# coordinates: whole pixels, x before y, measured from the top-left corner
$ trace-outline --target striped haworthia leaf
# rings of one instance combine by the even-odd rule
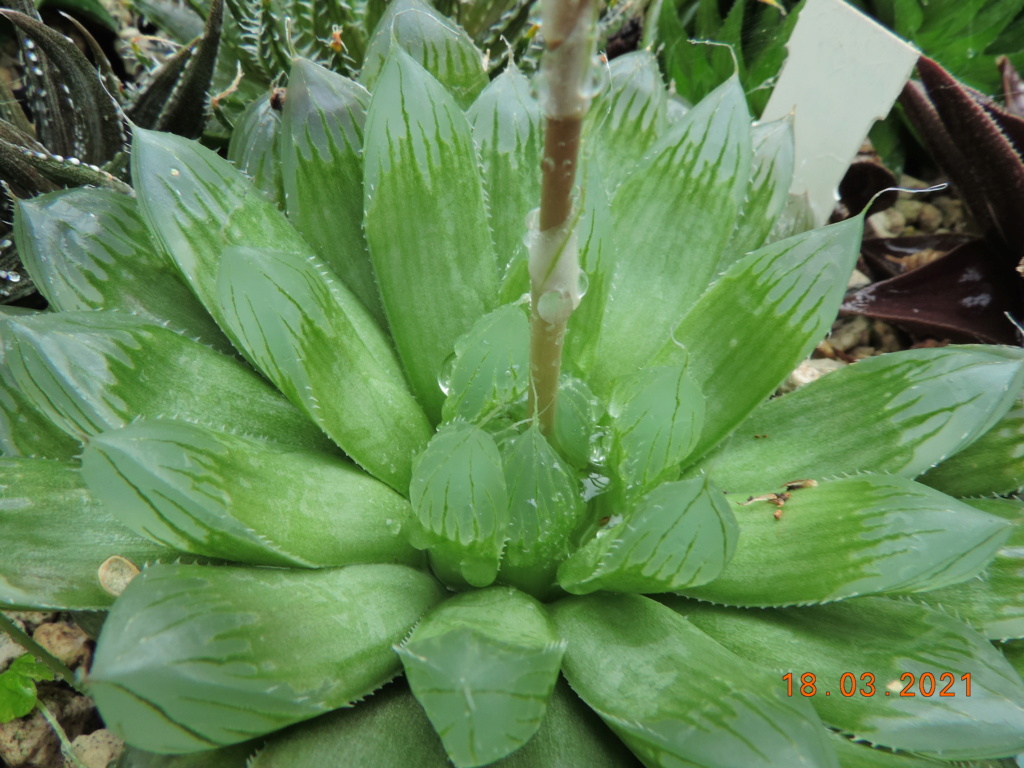
[[[392,648],[443,595],[443,588],[427,574],[402,565],[354,565],[343,568],[308,571],[244,567],[164,565],[150,567],[132,581],[108,615],[89,677],[89,690],[103,714],[106,726],[135,746],[156,752],[187,753],[240,742],[349,704],[373,691],[399,673],[400,663]]]
[[[601,589],[618,592],[661,593],[706,583],[715,579],[730,560],[736,548],[738,528],[731,508],[720,490],[702,478],[662,484],[638,501],[632,510],[614,517],[587,543],[562,564],[558,571],[559,583],[566,591],[576,594],[587,594]]]
[[[519,748],[533,736],[543,720],[558,674],[565,645],[558,637],[541,603],[508,586],[462,593],[439,606],[420,623],[407,642],[397,649],[413,692],[437,731],[452,762],[459,768],[488,765]]]
[[[823,727],[808,701],[798,697],[786,697],[777,677],[726,649],[670,609],[641,595],[603,595],[564,599],[551,606],[556,628],[567,644],[562,670],[572,687],[645,764],[714,768],[800,766],[839,767]]]
[[[422,563],[422,557],[399,536],[410,510],[406,499],[337,456],[297,450],[176,421],[137,422],[91,438],[83,454],[83,474],[94,497],[106,505],[128,528],[172,549],[247,563],[299,567],[339,566],[354,563],[383,562]]]
[[[439,417],[443,396],[437,378],[458,337],[470,329],[475,321],[497,304],[498,267],[487,222],[485,199],[471,127],[458,105],[437,81],[404,51],[395,47],[382,72],[367,114],[364,155],[365,226],[371,254],[391,332],[415,393],[433,420]]]
[[[320,430],[248,366],[165,327],[123,312],[51,312],[30,316],[6,316],[1,319],[4,364],[11,381],[31,403],[68,434],[78,439],[123,426],[136,418],[180,418],[292,445],[329,451],[335,450]]]
[[[85,487],[77,463],[9,458],[0,458],[3,493],[0,502],[0,528],[3,532],[4,554],[0,561],[0,605],[3,609],[52,610],[103,610],[115,599],[102,589],[97,578],[97,570],[111,556],[121,556],[140,566],[149,560],[177,557],[176,553],[137,536],[117,521],[106,507],[92,499]]]
[[[1009,523],[907,479],[894,476],[860,475],[793,490],[787,499],[776,496],[784,488],[765,486],[762,500],[756,497],[741,507],[742,497],[733,502],[740,533],[735,555],[718,578],[707,585],[679,590],[684,594],[717,603],[740,606],[779,606],[824,603],[854,596],[888,592],[925,591],[974,577],[1006,541],[1012,527]]]
[[[838,466],[848,473],[871,471],[915,477],[980,437],[1017,401],[1024,386],[1024,355],[1018,350],[979,346],[910,350],[869,358],[831,373],[787,395],[762,403],[737,427],[731,440],[702,463],[722,487],[731,493],[760,493],[763,486],[776,486],[796,478],[820,479],[832,475]]]
[[[280,108],[275,108],[271,98],[272,94],[268,92],[250,103],[235,122],[227,152],[227,158],[250,178],[254,187],[259,190],[278,208],[283,208],[285,199],[278,148],[282,131],[282,118]]]
[[[484,430],[469,424],[457,422],[440,429],[414,463],[410,492],[413,514],[409,529],[410,542],[417,548],[431,550],[431,561],[439,575],[448,582],[465,583],[480,587],[489,585],[495,578],[508,527],[509,499],[500,455],[493,438]]]
[[[257,367],[300,409],[362,467],[403,494],[408,490],[413,457],[425,447],[432,431],[425,414],[409,390],[393,348],[384,333],[356,298],[314,258],[262,249],[231,247],[223,252],[218,272],[219,313],[234,338]]]
[[[798,696],[803,674],[813,673],[816,693],[808,698],[826,725],[880,746],[935,756],[947,760],[981,759],[1011,755],[1024,750],[1024,683],[999,652],[983,637],[947,614],[907,602],[880,598],[863,598],[828,606],[748,611],[671,601],[672,606],[710,636],[735,653],[777,673],[775,687],[785,688],[781,676],[790,672],[794,696]]]

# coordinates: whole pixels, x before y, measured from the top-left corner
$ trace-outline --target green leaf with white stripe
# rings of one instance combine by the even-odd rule
[[[380,562],[423,563],[422,555],[411,548],[400,534],[410,512],[407,500],[341,458],[320,453],[295,450],[178,421],[139,422],[92,437],[83,454],[83,475],[94,497],[105,504],[120,521],[139,534],[173,549],[246,563],[283,566],[314,567]]]
[[[755,124],[752,129],[753,158],[751,178],[735,229],[718,262],[717,271],[724,271],[743,256],[764,244],[787,203],[794,169],[794,143],[792,118],[785,118],[772,122]]]
[[[829,731],[830,742],[835,750],[842,768],[949,768],[949,763],[943,761],[902,753],[896,753],[882,749],[877,749],[864,742],[858,742],[833,731]],[[997,764],[980,764],[972,763],[970,768],[1001,768]]]
[[[719,576],[737,548],[738,528],[732,510],[720,490],[704,479],[694,479],[662,484],[638,501],[635,507],[624,515],[615,516],[558,569],[559,584],[567,591],[576,594],[587,594],[599,590],[619,592],[662,593],[707,583]]]
[[[363,87],[310,61],[299,58],[293,62],[282,117],[281,165],[288,218],[326,265],[337,274],[383,326],[385,321],[363,230],[363,168],[362,159],[363,129],[370,95]]]
[[[750,120],[743,91],[736,78],[731,78],[672,126],[617,189],[610,204],[618,257],[605,266],[604,295],[597,297],[603,307],[592,383],[599,391],[623,370],[635,370],[648,362],[670,338],[673,330],[704,290],[713,275],[719,254],[731,235],[750,174],[751,155]]]
[[[822,482],[818,486],[796,489],[782,507],[756,499],[740,507],[741,499],[732,502],[741,533],[735,555],[718,578],[710,584],[681,590],[684,594],[712,602],[740,606],[780,606],[824,603],[855,596],[889,592],[925,591],[956,583],[977,575],[1005,542],[1013,527],[1003,519],[978,511],[962,502],[907,479],[894,476],[864,475]],[[783,490],[769,485],[763,489],[766,494]]]
[[[919,481],[951,495],[962,497],[1013,493],[1024,487],[1024,409],[1018,404],[976,441],[919,478]]]
[[[821,723],[807,699],[786,696],[778,678],[726,649],[667,607],[639,595],[604,595],[561,599],[550,608],[559,634],[568,643],[562,670],[572,687],[646,765],[714,768],[800,766],[806,768],[839,768]]]
[[[457,419],[475,421],[492,416],[526,395],[529,378],[529,321],[523,305],[506,305],[481,318],[468,333],[459,338],[455,344],[455,357],[450,373],[446,370],[442,375],[447,394],[442,413],[445,422]]]
[[[906,602],[881,598],[864,598],[828,606],[751,611],[741,611],[678,601],[668,603],[729,650],[780,675],[792,672],[794,692],[801,673],[813,670],[818,690],[809,700],[827,725],[880,746],[954,760],[1008,757],[1024,750],[1024,682],[994,647],[982,636],[945,613]],[[843,686],[856,689],[856,696],[841,695]],[[864,695],[870,683],[874,695]]]
[[[612,193],[630,174],[646,152],[652,147],[668,126],[667,113],[668,95],[655,57],[649,50],[638,50],[614,58],[607,64],[608,84],[595,98],[587,115],[584,142],[600,160],[606,189]]]
[[[202,303],[222,328],[216,281],[221,252],[230,244],[272,249],[284,253],[306,254],[309,248],[279,209],[255,188],[250,180],[230,163],[199,144],[171,134],[149,131],[136,127],[133,131],[131,170],[141,214],[152,235],[168,252]]]
[[[395,48],[380,77],[368,112],[365,134],[365,226],[371,254],[391,332],[414,391],[432,420],[439,418],[443,397],[437,377],[457,338],[470,329],[474,322],[497,304],[498,268],[489,230],[483,187],[470,125],[461,110],[442,85],[400,48]]]
[[[407,490],[414,456],[426,446],[432,427],[407,386],[395,353],[386,336],[359,301],[312,256],[305,257],[263,249],[231,247],[223,252],[218,275],[218,297],[224,322],[247,356],[285,395],[362,467],[403,494]]]
[[[1012,535],[979,576],[964,582],[937,590],[910,595],[917,602],[932,606],[958,617],[992,640],[1004,640],[1024,637],[1024,512],[1020,501],[1002,499],[972,499],[965,502],[971,506],[1006,519],[1014,525]]]
[[[762,403],[736,428],[733,438],[701,463],[724,489],[732,493],[760,493],[794,479],[830,477],[839,467],[845,472],[885,472],[913,478],[981,437],[1018,399],[1024,383],[1024,355],[1018,350],[1001,351],[988,346],[952,347],[910,350],[868,358],[823,377],[791,393]]]
[[[102,589],[96,571],[107,558],[118,554],[139,565],[161,557],[170,559],[177,554],[137,536],[117,521],[106,507],[92,499],[85,487],[77,463],[26,459],[0,458],[0,476],[3,486],[0,502],[0,527],[3,531],[4,555],[0,560],[0,605],[5,609],[50,610],[103,610],[115,599]]]
[[[509,499],[500,455],[493,438],[484,430],[469,424],[457,422],[440,429],[414,463],[410,492],[413,514],[409,529],[410,543],[420,549],[430,549],[434,571],[449,584],[482,587],[494,582],[508,527],[509,515]]]
[[[554,584],[558,564],[569,555],[571,538],[585,512],[578,475],[559,456],[534,422],[524,432],[502,444],[503,461],[509,500],[509,521],[506,547],[500,570],[502,580],[541,598],[546,597]]]
[[[282,129],[282,118],[280,109],[275,109],[271,102],[271,93],[268,91],[248,105],[236,121],[232,130],[226,158],[250,178],[254,187],[261,191],[277,208],[283,209],[285,198],[278,148]],[[288,98],[291,98],[291,83],[289,83]]]
[[[511,62],[506,69],[486,87],[467,112],[467,116],[473,127],[473,136],[479,148],[484,187],[487,193],[489,220],[499,264],[504,264],[501,291],[501,302],[513,302],[530,290],[527,249],[524,240],[527,230],[527,216],[540,199],[540,170],[538,162],[542,150],[543,132],[541,108],[531,92],[529,80]]]
[[[122,312],[66,312],[6,317],[0,319],[6,373],[25,398],[62,430],[78,440],[111,429],[117,429],[138,418],[178,417],[221,429],[228,429],[282,443],[332,452],[334,448],[321,431],[248,366],[167,328]]]
[[[703,433],[693,455],[700,456],[732,430],[750,411],[768,397],[801,360],[805,358],[830,328],[845,292],[847,280],[857,260],[864,220],[858,217],[766,246],[737,262],[701,296],[672,333],[672,338],[661,351],[662,359],[673,360],[682,346],[689,354],[689,373],[708,396]]]
[[[637,495],[678,474],[678,468],[697,444],[703,424],[705,398],[699,387],[687,371],[684,364],[647,368],[638,373],[618,380],[614,386],[609,411],[613,418],[611,427],[612,447],[610,462],[629,494]]]
[[[399,48],[411,56],[448,90],[462,109],[468,108],[488,82],[483,55],[463,29],[422,0],[396,0],[389,4],[374,33],[367,48],[359,82],[374,91],[392,52]]]
[[[557,679],[564,648],[542,604],[511,587],[498,587],[460,594],[437,607],[417,627],[407,642],[397,649],[412,690],[439,735],[451,760],[457,768],[487,765],[521,747],[536,733],[545,715],[548,702]]]
[[[17,202],[15,210],[15,234],[23,264],[53,309],[61,311],[119,310],[162,322],[226,353],[233,353],[229,342],[184,282],[175,266],[152,239],[143,222],[135,198],[99,188],[79,188],[60,191]]]
[[[154,566],[135,578],[117,601],[106,620],[89,677],[89,689],[108,727],[132,745],[157,752],[186,753],[241,742],[348,704],[372,692],[400,672],[400,663],[391,646],[400,641],[430,608],[444,597],[444,590],[431,576],[406,566],[381,564],[308,571],[248,567]]]

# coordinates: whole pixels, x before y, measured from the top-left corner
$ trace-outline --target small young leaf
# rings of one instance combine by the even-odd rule
[[[92,494],[133,531],[169,548],[246,563],[300,567],[340,566],[354,563],[397,562],[418,566],[423,558],[398,535],[410,512],[404,498],[340,458],[314,452],[294,450],[177,421],[134,422],[131,426],[92,437],[83,454],[83,475]]]
[[[662,484],[646,495],[623,517],[613,518],[606,527],[562,564],[558,571],[559,584],[567,591],[576,594],[586,594],[602,589],[621,592],[661,593],[706,583],[717,578],[731,558],[736,548],[738,529],[732,510],[720,490],[701,478]]]
[[[26,269],[53,309],[64,311],[115,309],[162,322],[224,352],[234,354],[231,345],[187,286],[170,260],[151,239],[132,197],[101,189],[80,188],[60,191],[17,202],[14,229],[19,251]]]
[[[703,433],[693,455],[698,457],[729,433],[754,407],[763,401],[824,336],[834,319],[859,252],[863,219],[855,218],[766,246],[739,261],[705,292],[685,316],[662,351],[662,357],[671,361],[681,345],[689,354],[689,372],[708,396]]]
[[[422,0],[396,0],[389,4],[371,39],[366,52],[359,82],[368,88],[375,90],[386,66],[387,59],[394,49],[400,48],[438,80],[451,94],[462,110],[468,108],[488,82],[484,66],[484,57],[464,30]]]
[[[577,469],[586,469],[590,463],[595,446],[595,426],[604,414],[604,407],[583,380],[573,377],[564,375],[560,378],[558,401],[551,443],[565,459]]]
[[[35,681],[52,681],[54,675],[47,665],[37,661],[30,653],[17,657],[4,672],[0,674],[0,725],[30,713],[34,709],[37,699]]]
[[[605,279],[606,295],[597,297],[604,309],[597,349],[595,374],[599,392],[613,377],[647,363],[670,339],[672,331],[707,286],[722,250],[731,235],[749,177],[751,158],[750,121],[743,92],[735,77],[715,91],[668,130],[616,192],[611,205],[617,256]]]
[[[716,269],[720,272],[724,271],[745,254],[762,246],[771,232],[774,225],[787,203],[794,166],[794,143],[792,119],[785,118],[777,121],[755,124],[752,129],[753,159],[751,179],[735,230],[723,251]]]
[[[731,493],[761,493],[795,478],[822,478],[832,476],[838,467],[847,472],[885,472],[913,478],[978,439],[1018,400],[1024,381],[1024,354],[1007,348],[1005,354],[996,347],[952,347],[910,350],[869,358],[838,370],[794,392],[762,403],[737,428],[731,440],[701,463],[724,489]],[[861,414],[857,419],[849,419],[849,413]]]
[[[363,129],[370,95],[364,88],[351,80],[304,59],[296,59],[293,63],[282,118],[281,165],[289,219],[329,268],[333,270],[371,312],[381,326],[386,324],[363,229],[363,166],[362,161]]]
[[[793,672],[794,695],[800,682],[797,670],[814,670],[817,693],[808,698],[827,725],[876,745],[954,760],[993,758],[1014,754],[1024,749],[1024,682],[985,638],[944,613],[910,603],[882,598],[864,598],[827,606],[755,611],[744,611],[669,600],[669,604],[728,649],[779,674]],[[838,695],[852,687],[858,695]]]
[[[611,194],[630,173],[667,127],[667,109],[668,95],[654,56],[649,50],[637,50],[612,59],[608,65],[609,84],[594,100],[588,113],[584,147],[589,145],[588,139],[592,141],[593,150],[600,158],[606,188]]]
[[[52,422],[76,439],[121,427],[137,418],[176,417],[223,429],[230,429],[287,444],[331,452],[335,450],[323,433],[250,368],[234,358],[225,356],[172,330],[124,312],[68,312],[0,317],[5,371],[16,389]]]
[[[678,467],[696,446],[703,425],[704,395],[683,365],[646,368],[641,372],[617,381],[614,387],[609,410],[613,417],[612,430],[613,443],[611,464],[630,492],[641,493],[670,478],[673,472],[678,478]]]
[[[229,247],[222,253],[218,276],[219,315],[238,345],[284,395],[327,433],[359,465],[403,494],[407,491],[414,456],[425,448],[432,431],[426,416],[409,390],[394,351],[386,336],[359,301],[311,256],[305,258],[264,249]]]
[[[1017,406],[972,444],[918,478],[920,482],[951,495],[962,497],[1012,493],[1024,486],[1024,407]]]
[[[410,542],[419,549],[430,548],[435,569],[443,568],[445,580],[460,580],[481,588],[493,582],[508,528],[509,514],[509,499],[500,455],[492,437],[480,428],[464,423],[456,423],[441,429],[414,462],[410,493],[414,516],[410,523]]]
[[[314,571],[259,568],[161,565],[149,568],[133,580],[108,614],[89,678],[89,688],[108,727],[134,745],[157,752],[186,753],[240,742],[354,702],[390,680],[401,668],[392,648],[443,595],[443,588],[429,575],[402,565],[358,565]]]
[[[748,768],[808,765],[839,768],[823,727],[807,699],[786,696],[778,678],[727,650],[670,609],[640,595],[599,595],[561,600],[551,607],[557,630],[568,643],[562,670],[572,687],[647,765],[692,765],[707,768]]]
[[[557,676],[564,648],[541,604],[512,588],[498,587],[465,593],[450,599],[426,616],[405,644],[397,649],[412,690],[442,740],[450,759],[459,768],[488,765],[526,744],[541,725]]]
[[[828,602],[859,595],[888,592],[924,591],[956,583],[976,575],[1005,542],[1013,527],[1009,523],[907,479],[894,476],[859,475],[794,490],[781,507],[758,499],[734,509],[741,533],[735,554],[718,579],[707,585],[679,590],[684,594],[717,603],[740,606],[785,606]],[[764,492],[783,490],[769,485]]]
[[[283,210],[286,198],[282,180],[282,164],[279,160],[279,142],[286,148],[291,145],[289,140],[281,141],[282,119],[280,110],[271,105],[271,94],[268,92],[248,105],[235,122],[228,147],[227,158],[250,178],[254,187],[261,191],[276,207]]]
[[[448,396],[441,411],[445,422],[457,419],[472,421],[486,418],[492,411],[511,404],[526,394],[529,376],[529,322],[523,306],[508,305],[495,310],[482,318],[455,343],[455,359],[450,373],[446,370],[442,372],[443,385]]]
[[[558,564],[568,556],[570,537],[577,528],[584,511],[579,479],[570,467],[565,464],[541,433],[537,425],[533,424],[524,432],[505,443],[502,447],[509,506],[508,539],[500,572],[501,580],[539,597],[545,597],[555,582],[555,572]]]
[[[476,320],[496,305],[498,293],[498,269],[490,234],[476,150],[468,120],[440,84],[405,52],[396,47],[381,75],[367,114],[364,159],[365,218],[367,239],[392,334],[414,391],[430,417],[437,420],[443,399],[437,377],[457,338],[470,329]]]
[[[5,487],[0,512],[0,528],[4,533],[4,556],[0,560],[0,604],[4,609],[53,610],[105,610],[113,601],[113,597],[101,589],[96,571],[109,556],[120,555],[140,565],[148,561],[177,555],[133,534],[113,517],[108,510],[89,497],[76,463],[26,459],[0,458],[0,473]]]
[[[507,69],[488,85],[466,113],[472,126],[474,138],[480,149],[483,182],[487,195],[489,217],[498,263],[504,265],[501,289],[501,302],[513,302],[530,290],[527,250],[524,240],[527,230],[527,216],[540,199],[540,169],[538,161],[542,149],[543,131],[541,109],[531,92],[529,81],[511,62]]]

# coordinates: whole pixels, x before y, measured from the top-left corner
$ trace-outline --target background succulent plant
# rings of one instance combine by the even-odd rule
[[[543,765],[932,765],[938,760],[996,760],[1024,750],[1024,692],[1018,651],[990,643],[1024,637],[1020,589],[1020,502],[986,497],[1019,489],[1024,355],[1018,348],[969,346],[911,351],[865,360],[782,398],[766,399],[830,328],[858,253],[862,217],[769,243],[793,170],[788,124],[751,126],[744,92],[734,77],[684,114],[673,107],[650,52],[612,60],[605,92],[568,90],[580,105],[597,96],[581,127],[580,192],[566,225],[522,224],[543,183],[562,167],[541,144],[553,121],[581,118],[551,110],[565,84],[549,77],[531,85],[513,65],[488,84],[449,63],[482,61],[472,42],[430,14],[414,42],[397,37],[366,86],[305,60],[296,60],[269,156],[285,195],[275,199],[214,153],[174,134],[135,129],[131,159],[132,196],[98,188],[65,190],[18,202],[17,241],[53,312],[5,312],[0,320],[0,433],[4,540],[0,601],[7,605],[108,612],[88,684],[108,725],[139,750],[200,754],[219,765],[318,765]],[[589,286],[565,332],[563,366],[553,415],[539,406],[530,336],[564,321],[584,287],[562,260],[575,246]],[[96,575],[111,556],[149,564],[115,600]],[[554,253],[558,281],[536,271],[537,252]]]

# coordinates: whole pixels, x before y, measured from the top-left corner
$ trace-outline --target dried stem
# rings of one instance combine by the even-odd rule
[[[542,433],[550,435],[554,426],[563,343],[568,318],[580,301],[578,256],[574,228],[574,194],[582,121],[590,102],[589,83],[594,42],[595,0],[544,0],[542,29],[547,45],[541,72],[541,94],[546,120],[545,145],[542,163],[542,184],[538,231],[534,233],[530,256],[531,296],[531,375],[530,408],[538,420]]]

